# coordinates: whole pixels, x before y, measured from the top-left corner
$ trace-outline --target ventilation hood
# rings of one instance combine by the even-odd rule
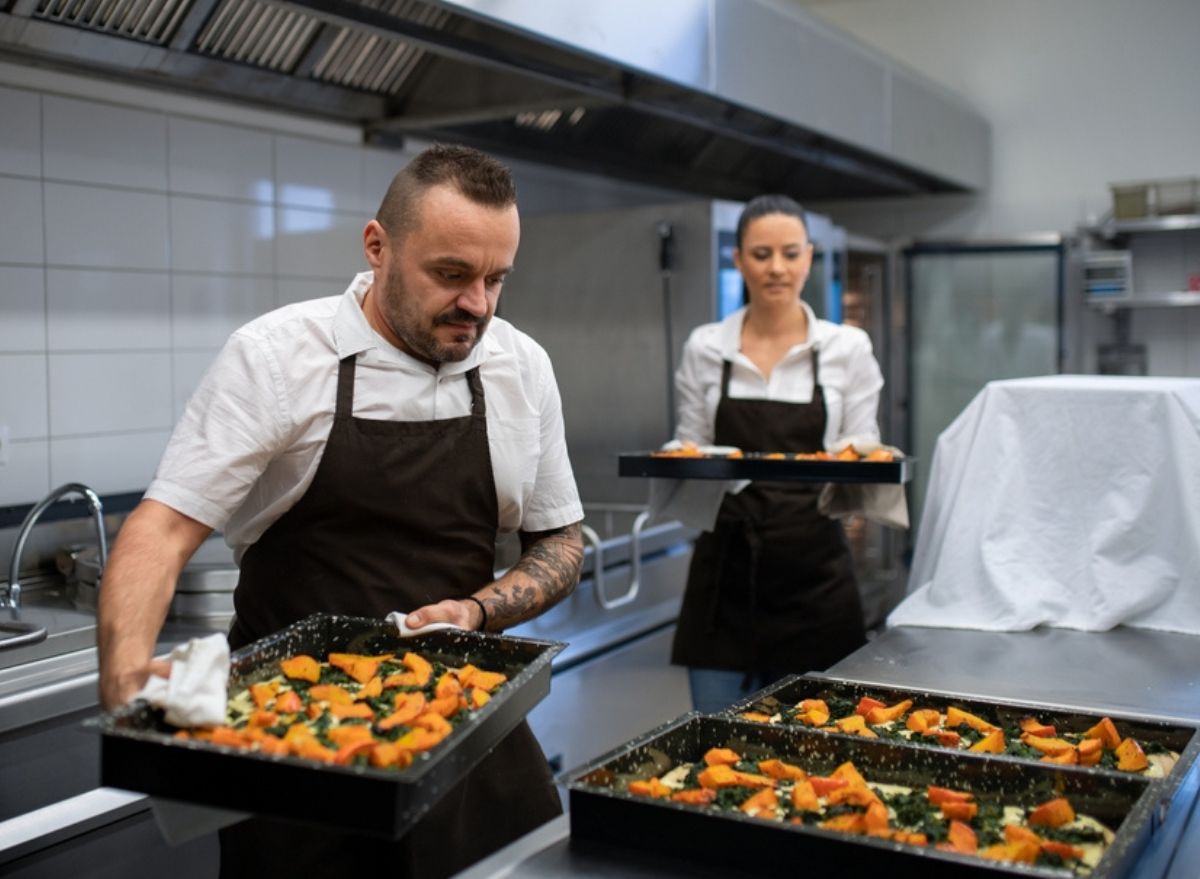
[[[738,201],[767,190],[813,199],[969,191],[986,185],[989,137],[987,123],[955,97],[779,0],[605,0],[601,2],[524,0],[0,0],[0,58],[233,100],[361,126],[366,143],[399,146],[408,137],[469,143],[506,156]]]

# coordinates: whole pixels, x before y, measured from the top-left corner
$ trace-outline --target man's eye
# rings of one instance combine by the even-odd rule
[[[455,270],[442,270],[438,273],[444,280],[451,281],[456,281],[462,279],[462,273]]]
[[[489,287],[497,287],[501,286],[505,279],[505,276],[496,276],[496,277],[487,278],[486,282]]]

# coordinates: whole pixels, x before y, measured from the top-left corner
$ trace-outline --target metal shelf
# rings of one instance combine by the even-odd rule
[[[1084,231],[1106,238],[1111,238],[1125,234],[1183,231],[1200,229],[1200,214],[1180,214],[1132,219],[1116,220],[1110,219],[1099,225],[1088,228]]]
[[[1144,308],[1169,308],[1195,306],[1200,306],[1200,292],[1184,291],[1145,295],[1121,299],[1105,299],[1101,297],[1088,299],[1088,305],[1099,310],[1110,313],[1119,309]]]

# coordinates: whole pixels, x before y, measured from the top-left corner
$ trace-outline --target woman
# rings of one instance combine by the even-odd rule
[[[752,199],[739,218],[734,260],[749,293],[749,305],[720,322],[698,327],[688,339],[676,377],[679,414],[677,440],[733,446],[748,452],[811,452],[833,446],[843,436],[879,439],[876,415],[883,379],[865,332],[818,319],[800,297],[813,261],[802,207],[786,196],[767,195]],[[865,642],[862,611],[848,547],[840,524],[817,511],[818,485],[794,482],[757,482],[724,498],[715,526],[697,539],[671,660],[688,668],[695,709],[712,713],[785,674],[825,669]]]

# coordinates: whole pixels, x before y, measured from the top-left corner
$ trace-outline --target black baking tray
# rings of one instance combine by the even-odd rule
[[[384,620],[317,613],[231,654],[230,689],[278,674],[278,660],[301,653],[323,658],[330,651],[372,654],[412,650],[455,667],[470,662],[484,669],[504,672],[509,679],[485,706],[404,771],[322,764],[288,756],[271,756],[203,742],[175,739],[158,711],[140,700],[101,716],[101,784],[176,800],[394,839],[404,835],[426,811],[508,734],[549,691],[552,658],[566,646],[561,643],[466,631],[445,630],[403,639]]]
[[[901,484],[911,481],[914,458],[903,458],[890,462],[800,460],[773,459],[750,454],[741,458],[715,457],[667,457],[641,452],[620,454],[618,458],[618,475],[624,477],[652,477],[661,478],[813,482],[818,483]]]
[[[1140,742],[1159,745],[1181,755],[1166,780],[1170,788],[1176,787],[1200,754],[1200,730],[1191,725],[1127,716],[1107,711],[987,698],[962,694],[888,686],[815,675],[793,675],[784,678],[734,704],[722,714],[735,717],[745,712],[769,708],[773,700],[792,707],[805,699],[839,699],[856,703],[864,696],[872,697],[891,705],[909,698],[913,700],[913,708],[935,708],[942,711],[952,705],[1004,727],[1017,726],[1020,719],[1031,715],[1065,733],[1082,733],[1106,716],[1113,720],[1122,736],[1131,736]],[[896,744],[962,753],[922,739],[913,738]],[[1038,758],[1004,754],[994,757],[1029,762],[1040,762]],[[1080,767],[1087,771],[1116,772],[1120,770],[1096,767]],[[824,735],[849,735],[838,732],[820,732]]]
[[[729,747],[751,757],[765,756],[762,751],[824,774],[850,759],[869,782],[923,787],[930,784],[974,791],[980,800],[995,795],[1012,804],[1030,807],[1054,796],[1067,796],[1078,812],[1093,816],[1115,832],[1114,838],[1091,875],[1097,879],[1125,878],[1154,834],[1158,783],[1139,777],[990,759],[980,755],[904,747],[887,742],[832,736],[791,727],[767,726],[724,717],[690,714],[654,730],[568,774],[572,845],[682,861],[743,872],[751,865],[819,865],[821,871],[844,869],[847,875],[900,877],[1023,876],[1073,876],[1069,870],[994,861],[881,839],[777,822],[631,795],[615,786],[618,776],[643,778],[659,773],[663,758],[670,763],[699,761],[710,747]]]

